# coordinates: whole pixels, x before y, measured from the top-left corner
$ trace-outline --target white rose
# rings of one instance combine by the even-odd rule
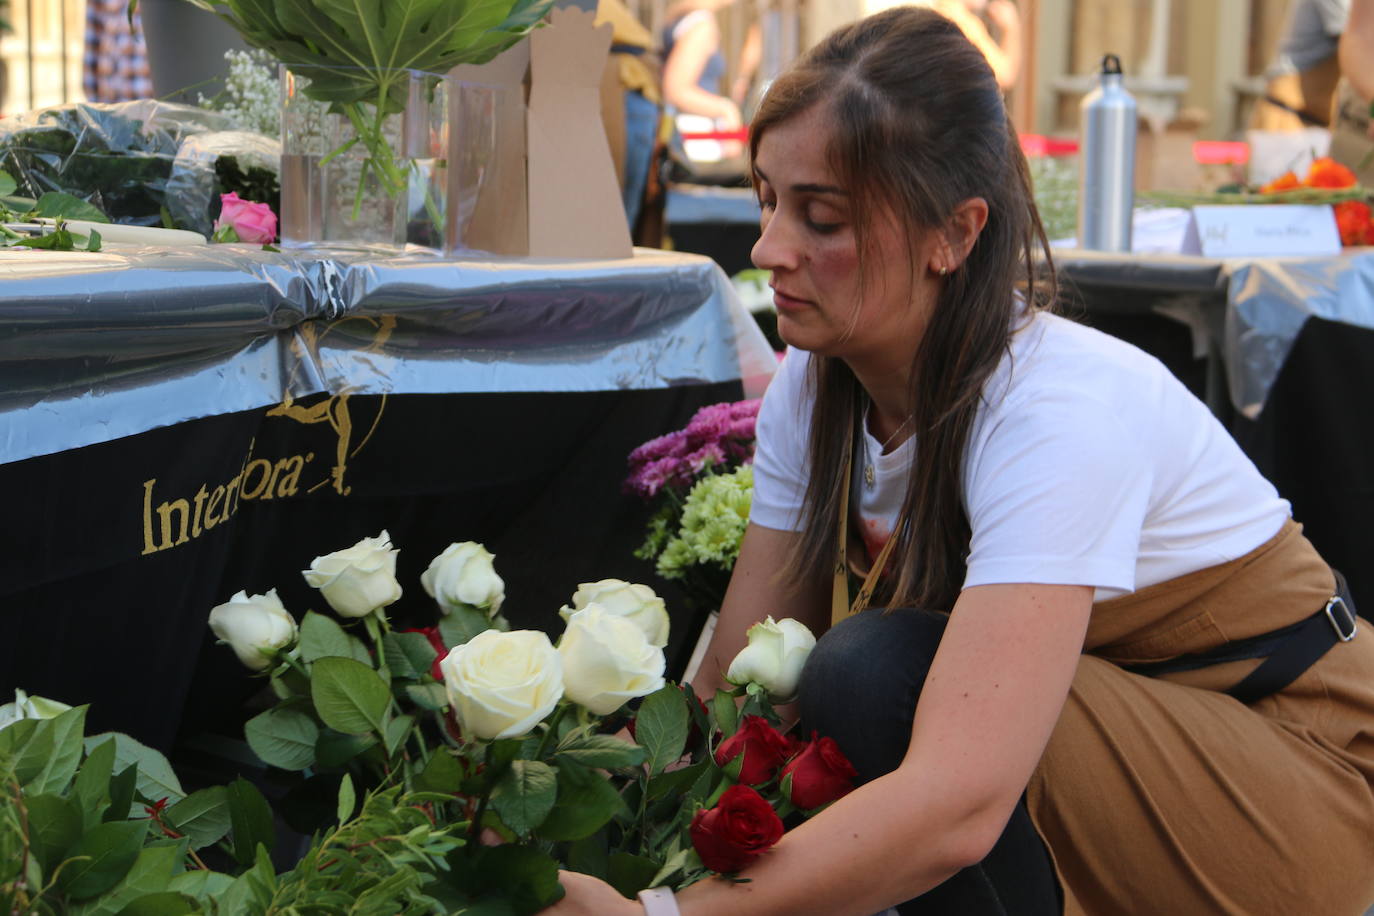
[[[595,602],[609,613],[631,620],[644,632],[651,645],[660,649],[667,645],[669,634],[669,617],[662,598],[646,585],[629,583],[618,579],[604,579],[597,582],[580,584],[572,599],[572,606],[562,606],[560,614],[566,622],[575,613]]]
[[[297,634],[297,624],[278,597],[274,588],[263,595],[249,595],[240,590],[227,602],[212,608],[208,622],[215,635],[230,646],[243,664],[253,670],[263,670],[269,666],[275,653],[295,641]]]
[[[563,694],[562,666],[560,657],[545,633],[539,631],[523,630],[506,632],[487,630],[451,650],[440,663],[449,701],[465,735],[488,740],[523,736],[554,709]]]
[[[50,719],[72,708],[67,704],[39,696],[28,695],[22,690],[16,688],[14,701],[0,706],[0,730],[24,719]]]
[[[606,715],[618,709],[629,699],[646,695],[663,687],[666,662],[662,649],[651,644],[640,627],[632,620],[612,614],[594,602],[571,615],[557,651],[562,658],[566,697],[598,715]]]
[[[761,685],[772,700],[779,703],[789,702],[795,698],[802,669],[816,642],[815,637],[804,624],[789,617],[775,622],[770,615],[765,621],[753,625],[747,632],[748,644],[732,661],[726,673],[726,679],[733,684],[742,685],[752,682]]]
[[[326,601],[340,616],[358,618],[391,604],[401,597],[402,589],[395,576],[397,550],[393,549],[387,533],[384,529],[378,537],[366,537],[351,547],[316,558],[302,574],[309,585],[320,590]]]
[[[442,610],[447,612],[455,605],[466,605],[487,610],[490,615],[498,613],[504,600],[504,582],[496,573],[493,566],[494,556],[482,545],[474,542],[452,543],[438,556],[434,558],[427,569],[421,576],[421,583],[427,593],[439,603]]]

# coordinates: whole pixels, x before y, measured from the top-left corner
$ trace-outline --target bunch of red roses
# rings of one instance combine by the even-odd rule
[[[853,790],[856,771],[832,739],[815,735],[805,742],[781,734],[765,715],[745,715],[737,731],[714,749],[714,763],[736,782],[724,790],[713,807],[700,809],[691,820],[690,833],[693,846],[706,869],[725,874],[737,873],[778,841],[784,832],[783,818],[794,811],[811,814]]]

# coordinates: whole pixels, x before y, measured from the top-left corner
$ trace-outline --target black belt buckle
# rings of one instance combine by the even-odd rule
[[[1324,612],[1339,641],[1346,642],[1353,640],[1358,629],[1355,615],[1340,595],[1335,595],[1325,605]],[[1341,613],[1336,612],[1338,606]]]

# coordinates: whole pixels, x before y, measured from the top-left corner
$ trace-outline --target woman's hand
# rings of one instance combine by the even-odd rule
[[[559,902],[541,912],[550,916],[643,916],[643,908],[638,902],[625,899],[620,893],[602,880],[576,872],[561,870],[558,875],[567,895]]]

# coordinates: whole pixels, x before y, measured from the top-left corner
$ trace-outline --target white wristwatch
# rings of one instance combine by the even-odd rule
[[[673,891],[666,887],[658,887],[639,891],[637,896],[645,911],[645,916],[680,916],[680,911],[677,905]]]

